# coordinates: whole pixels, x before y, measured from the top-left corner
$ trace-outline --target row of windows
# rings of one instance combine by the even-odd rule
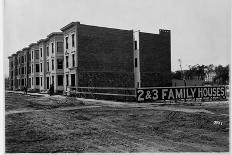
[[[71,74],[71,86],[75,86],[75,78],[76,78],[75,74]],[[69,76],[70,75],[66,74],[66,84],[68,87],[69,83]]]
[[[65,36],[65,41],[66,49],[70,48],[69,47],[68,39],[70,38],[66,37]],[[74,34],[70,35],[72,36],[72,47],[76,46],[75,45],[75,38],[74,40],[75,36]]]
[[[63,69],[63,60],[61,59],[57,59],[57,69]],[[37,65],[36,63],[36,72],[43,72],[42,62],[41,64],[40,62],[40,68],[38,63]],[[52,60],[52,70],[54,70],[54,60]],[[47,62],[47,71],[49,71],[49,62]],[[33,65],[32,63],[31,70],[33,74]]]
[[[57,78],[57,85],[59,86],[63,86],[64,76],[62,75],[58,75],[56,76]],[[38,86],[40,85],[41,87],[43,84],[43,78],[41,77],[35,77],[35,85]],[[71,86],[75,86],[75,78],[76,78],[75,74],[71,74]],[[18,80],[18,84],[19,86],[21,81],[21,85],[24,85],[24,82],[26,85],[26,79],[20,79]],[[67,73],[66,78],[66,85],[69,85],[69,76]],[[34,79],[32,76],[31,80],[29,77],[29,81],[31,81],[31,84],[34,85]],[[49,77],[47,77],[47,89],[49,89]],[[51,76],[51,83],[54,83],[54,76]]]
[[[57,52],[59,53],[63,52],[63,42],[57,42]],[[35,50],[35,59],[37,59],[39,59],[39,50]],[[52,55],[54,52],[54,43],[51,43]],[[40,57],[43,57],[43,50],[44,49],[40,48]],[[48,46],[46,47],[47,51],[47,56],[49,56],[49,47]],[[34,55],[34,51],[32,51],[31,54],[31,59],[34,59],[33,57]]]
[[[26,79],[17,79],[18,85],[18,86],[22,85],[20,86],[24,86],[25,83],[26,85]],[[21,81],[21,85],[20,83]]]
[[[59,86],[63,86],[63,82],[64,78],[63,80],[63,75],[57,75],[57,85]],[[37,83],[34,83],[38,86],[40,85],[42,86],[43,79],[41,78],[43,77],[36,77],[36,81],[35,82]],[[75,78],[76,78],[75,74],[71,74],[71,86],[75,86]],[[66,75],[66,85],[69,85],[69,75]],[[49,77],[47,77],[47,89],[50,87],[48,87],[49,85]],[[51,76],[51,83],[54,83],[54,76]],[[32,78],[32,86],[33,84],[33,76]]]
[[[57,85],[59,86],[63,86],[63,75],[57,75]],[[40,86],[38,85],[42,86],[43,85],[43,81],[42,77],[37,77],[35,78],[36,82],[35,80],[35,85]],[[51,78],[52,83],[54,83],[54,76],[52,76],[52,80]],[[33,86],[33,76],[31,81],[32,83]],[[49,82],[46,84],[49,85]],[[46,79],[49,80],[49,78]]]
[[[26,67],[21,67],[23,68],[19,68],[19,73],[17,68],[15,71],[15,74],[18,75],[18,73],[21,74],[26,74]],[[12,71],[12,73],[13,73],[13,72]],[[12,74],[12,76],[13,76],[13,75]]]
[[[20,63],[24,63],[24,60],[26,63],[26,55],[20,57],[19,55],[18,60],[19,65]]]
[[[75,54],[72,54],[72,66],[75,67]],[[66,56],[66,68],[70,67],[69,66],[69,56]]]

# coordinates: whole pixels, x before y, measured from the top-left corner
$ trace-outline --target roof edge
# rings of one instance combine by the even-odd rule
[[[78,24],[80,24],[80,22],[78,21],[74,22],[72,22],[61,28],[60,30],[63,31],[67,30],[69,28]]]

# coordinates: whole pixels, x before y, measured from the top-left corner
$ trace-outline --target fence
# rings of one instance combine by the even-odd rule
[[[183,101],[202,99],[200,100],[207,99],[227,99],[229,95],[228,90],[229,92],[229,87],[227,86],[215,86],[217,87],[209,86],[190,86],[186,87],[149,87],[134,89],[136,88],[123,88],[101,87],[68,87],[68,89],[65,95],[78,97],[82,98],[86,98],[103,99],[108,100],[127,101],[148,102],[152,102],[172,100],[176,102],[178,100],[185,100]]]
[[[103,87],[68,87],[67,94],[65,95],[72,96],[87,98],[102,99],[110,100],[127,101],[135,101],[136,97],[135,93],[136,89],[134,88],[121,88]]]

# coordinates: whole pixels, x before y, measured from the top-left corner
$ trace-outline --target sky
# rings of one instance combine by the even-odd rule
[[[230,47],[231,23],[230,0],[5,0],[4,3],[4,62],[4,75],[8,77],[8,64],[9,66],[8,56],[27,46],[32,43],[44,38],[52,32],[60,31],[61,28],[71,22],[78,21],[83,24],[108,27],[131,30],[138,30],[151,33],[158,33],[160,29],[167,29],[171,30],[171,65],[172,71],[180,70],[178,59],[181,59],[183,69],[187,69],[189,65],[203,64],[206,65],[212,64],[217,65],[226,65],[230,63]]]

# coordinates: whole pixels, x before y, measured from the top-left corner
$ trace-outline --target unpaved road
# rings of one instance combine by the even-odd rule
[[[57,96],[50,97],[38,96],[22,95],[6,92],[5,118],[6,140],[6,153],[42,153],[49,152],[53,153],[64,152],[122,152],[229,152],[229,108],[228,104],[207,104],[200,106],[168,105],[138,104],[136,103],[124,104],[105,101],[103,104],[99,101],[80,101],[74,98],[68,98]],[[223,124],[214,124],[214,121],[219,121]]]

